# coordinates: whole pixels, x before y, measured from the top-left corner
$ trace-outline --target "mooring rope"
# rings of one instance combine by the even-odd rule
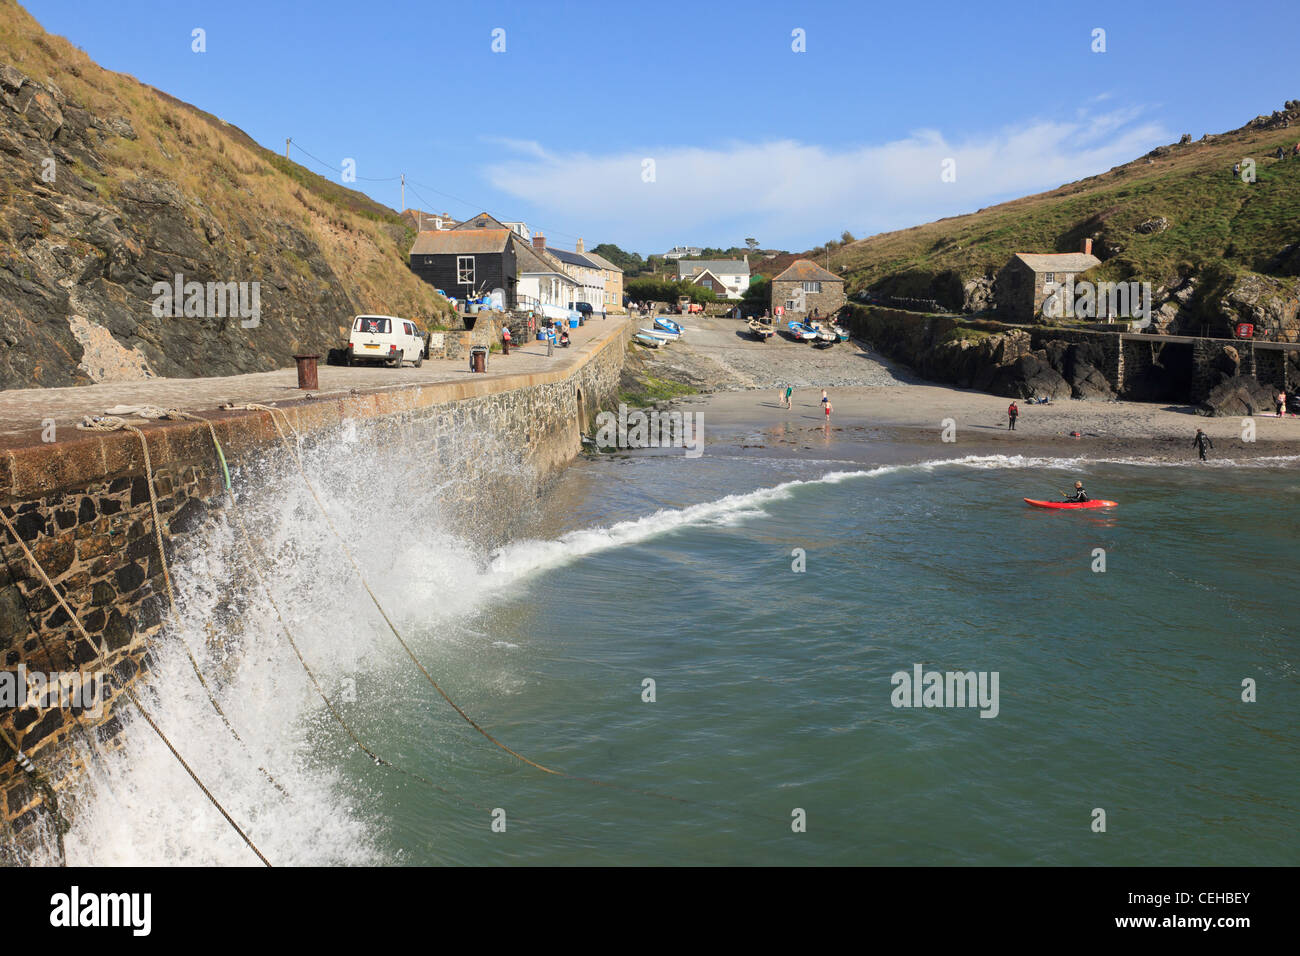
[[[425,678],[445,701],[475,730],[497,747],[524,763],[549,775],[603,787],[679,803],[701,802],[675,796],[570,773],[545,766],[524,756],[501,742],[468,715],[435,680],[399,632],[371,587],[346,542],[334,523],[312,483],[307,475],[297,448],[290,442],[274,413],[279,412],[284,418],[286,427],[298,437],[297,433],[284,410],[256,403],[238,405],[228,404],[225,409],[244,409],[268,412],[282,442],[291,454],[306,486],[369,596],[397,641]]]
[[[307,488],[356,573],[364,588],[397,641],[428,682],[449,705],[473,728],[497,747],[524,763],[547,774],[565,776],[562,772],[545,766],[524,756],[501,742],[475,721],[449,696],[431,675],[401,635],[378,599],[348,546],[329,515],[312,483],[304,470],[298,450],[290,443],[275,414],[278,410],[284,417],[290,430],[296,433],[283,410],[260,404],[250,403],[245,405],[225,407],[268,412],[282,442],[291,453]]]
[[[122,690],[194,782],[245,843],[267,867],[272,865],[185,760],[142,703],[129,683],[123,682]],[[7,515],[0,508],[0,520],[18,545],[47,588],[90,646],[97,647],[77,614],[70,606],[15,528]],[[101,662],[104,662],[102,646],[99,650]]]
[[[46,777],[4,728],[0,725],[0,739],[14,754],[17,764],[28,774],[49,804],[54,821],[59,861],[59,866],[66,866],[66,855],[64,841],[64,836],[70,829],[70,825],[60,808],[55,790]]]
[[[267,867],[271,864],[193,770],[140,701],[133,688],[124,682],[122,690],[198,787],[248,846]],[[0,519],[18,544],[45,585],[54,596],[61,607],[73,622],[84,639],[93,647],[94,643],[78,616],[55,586],[26,543],[18,534],[7,515],[0,508]]]
[[[124,430],[134,433],[140,442],[144,458],[146,483],[153,522],[154,535],[167,593],[169,610],[168,617],[173,627],[173,631],[185,652],[194,674],[213,707],[229,731],[242,746],[248,746],[225,712],[204,675],[192,650],[182,634],[180,624],[176,616],[176,601],[163,540],[151,459],[145,435],[142,430],[117,416],[86,417],[77,427],[82,430],[97,431],[111,431]],[[143,417],[156,418],[206,420],[176,409],[161,410],[148,405],[137,412]],[[288,797],[287,791],[268,770],[259,765],[258,769],[275,788]],[[219,455],[228,489],[229,475],[225,465],[224,455]],[[216,433],[208,423],[214,439]]]

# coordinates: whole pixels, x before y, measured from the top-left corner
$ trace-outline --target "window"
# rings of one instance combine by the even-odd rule
[[[1055,281],[1055,273],[1049,272],[1044,274],[1044,283],[1050,283]]]
[[[803,291],[806,293],[821,293],[821,281],[804,281],[802,284]]]
[[[390,321],[388,318],[368,316],[361,316],[357,318],[354,328],[355,331],[362,332],[382,334],[386,334],[390,332]]]
[[[457,280],[458,284],[473,285],[475,280],[474,256],[457,256]]]

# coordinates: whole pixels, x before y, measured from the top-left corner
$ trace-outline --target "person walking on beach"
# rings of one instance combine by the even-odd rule
[[[1207,450],[1213,448],[1212,442],[1206,434],[1202,430],[1198,428],[1194,440],[1194,447],[1198,450],[1200,460],[1204,461],[1207,460]]]
[[[1007,411],[1008,417],[1008,430],[1015,430],[1016,426],[1016,421],[1019,413],[1017,403],[1013,401],[1010,404]]]
[[[825,419],[826,424],[829,425],[831,420],[832,408],[832,404],[828,398],[824,398],[823,403]]]
[[[784,395],[784,404],[787,409],[792,409],[792,399],[793,385],[787,385]]]

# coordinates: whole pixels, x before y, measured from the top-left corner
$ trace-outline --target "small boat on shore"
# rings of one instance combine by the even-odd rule
[[[848,331],[841,326],[832,324],[831,329],[837,336],[839,341],[843,342],[849,340],[850,336]]]
[[[811,322],[806,323],[816,334],[818,341],[832,344],[838,341],[838,336],[834,331],[818,322]]]
[[[653,336],[641,333],[638,333],[633,336],[634,341],[644,346],[652,348],[658,348],[665,343],[666,340]]]
[[[654,326],[656,329],[672,333],[679,336],[685,331],[681,325],[671,320],[664,317],[657,317],[654,322]]]
[[[796,321],[791,321],[787,323],[787,327],[791,335],[798,340],[812,342],[817,341],[818,337],[818,333],[807,324]]]
[[[770,323],[766,323],[756,318],[751,318],[748,322],[748,327],[753,334],[761,341],[766,342],[766,340],[775,334],[775,330]]]
[[[656,329],[642,327],[639,330],[640,333],[658,338],[664,341],[676,341],[680,338],[679,334]]]

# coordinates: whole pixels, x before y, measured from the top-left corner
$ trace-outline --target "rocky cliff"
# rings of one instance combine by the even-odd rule
[[[133,79],[101,69],[61,38],[49,36],[11,0],[0,0],[0,388],[67,385],[158,376],[212,376],[266,370],[289,365],[295,352],[321,352],[341,343],[351,315],[365,310],[409,316],[429,327],[455,323],[454,316],[443,299],[408,271],[404,257],[413,233],[392,210],[320,177],[260,147],[239,129]]]

